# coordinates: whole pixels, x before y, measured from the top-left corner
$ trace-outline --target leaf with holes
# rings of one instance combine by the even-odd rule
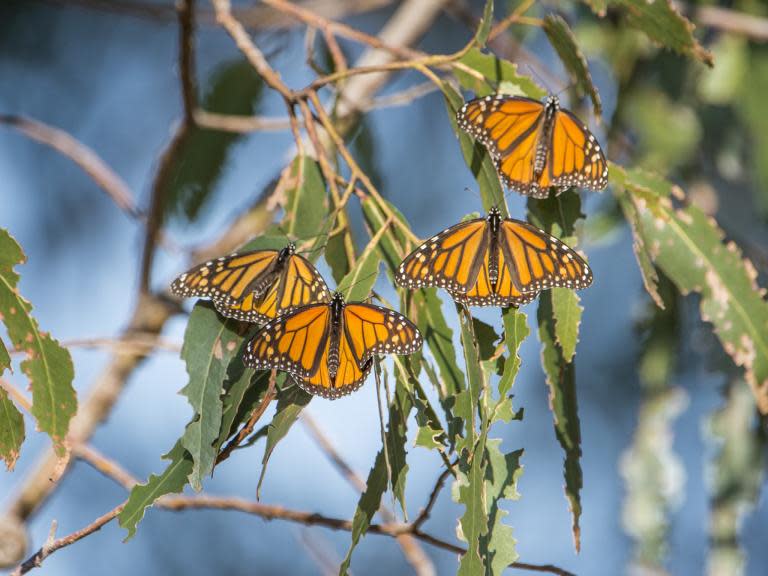
[[[73,386],[74,370],[69,352],[47,333],[40,331],[37,321],[31,316],[32,305],[19,294],[17,286],[19,275],[13,270],[16,265],[24,263],[26,259],[20,247],[7,231],[0,229],[0,320],[5,324],[9,339],[15,348],[24,352],[27,358],[21,362],[21,370],[29,379],[32,392],[32,414],[36,419],[38,428],[50,436],[56,453],[61,458],[66,452],[64,444],[70,421],[77,409],[77,400]]]
[[[682,197],[683,191],[660,178],[653,177],[641,171],[616,169],[613,177],[615,194],[625,194],[634,203],[639,219],[638,231],[654,262],[672,281],[681,293],[695,292],[701,294],[701,314],[703,319],[713,324],[714,331],[726,352],[737,366],[743,367],[761,413],[768,414],[768,303],[764,299],[764,291],[756,284],[757,273],[752,263],[744,257],[735,242],[723,243],[724,234],[715,221],[693,205],[676,209],[672,202],[673,197]]]
[[[544,31],[564,66],[583,94],[588,94],[592,102],[595,115],[599,118],[602,112],[602,104],[596,87],[593,82],[586,59],[577,44],[575,36],[565,20],[560,15],[550,14],[544,20]]]
[[[402,378],[397,377],[396,384],[395,397],[389,408],[389,424],[385,434],[389,461],[393,476],[392,480],[395,493],[404,509],[404,492],[407,467],[405,462],[406,424],[413,407],[410,395]],[[387,464],[383,449],[378,452],[371,470],[366,481],[366,488],[360,497],[352,522],[350,546],[339,570],[340,576],[348,573],[352,554],[360,539],[367,530],[373,517],[379,509],[382,498],[388,487]]]
[[[212,472],[217,453],[215,445],[220,433],[222,418],[222,394],[228,366],[241,347],[242,337],[238,332],[239,323],[234,320],[221,318],[211,303],[203,301],[196,304],[190,315],[185,333],[181,356],[185,362],[189,380],[188,384],[180,391],[186,397],[193,409],[193,419],[187,426],[181,440],[182,445],[192,457],[193,465],[189,480],[195,491],[201,491],[203,478]]]

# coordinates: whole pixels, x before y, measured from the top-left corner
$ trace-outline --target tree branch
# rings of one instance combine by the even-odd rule
[[[66,132],[29,118],[16,115],[0,115],[0,123],[15,129],[30,138],[54,149],[71,160],[86,172],[94,181],[114,202],[120,209],[133,218],[141,218],[141,213],[136,204],[128,185],[91,149]]]

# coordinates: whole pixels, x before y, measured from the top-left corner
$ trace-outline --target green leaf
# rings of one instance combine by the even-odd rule
[[[286,435],[297,419],[300,413],[313,397],[308,393],[296,385],[281,388],[278,392],[276,413],[268,426],[265,450],[262,460],[262,468],[257,487],[257,498],[260,498],[260,492],[266,471],[268,462],[276,446]]]
[[[151,475],[145,484],[138,484],[131,491],[127,503],[118,516],[119,525],[129,532],[124,542],[135,536],[137,524],[143,519],[146,509],[152,505],[159,497],[168,494],[181,492],[187,483],[188,478],[192,471],[193,463],[191,457],[179,440],[167,455],[162,457],[171,462],[160,475]]]
[[[5,389],[0,385],[0,456],[5,462],[8,471],[12,471],[19,456],[21,447],[25,437],[25,429],[23,417],[9,397]],[[0,341],[0,356],[5,349]],[[0,373],[2,372],[3,364],[2,366],[3,359],[0,357]]]
[[[484,47],[488,39],[493,22],[494,0],[486,0],[482,18],[479,24],[474,40],[475,46]]]
[[[493,162],[487,151],[462,130],[458,126],[456,117],[457,111],[465,104],[462,98],[448,83],[444,83],[440,86],[443,92],[450,121],[454,131],[458,138],[465,161],[478,183],[485,211],[496,206],[502,211],[502,215],[506,216],[507,211],[501,184]]]
[[[544,20],[543,28],[551,44],[559,56],[564,66],[583,94],[589,95],[593,105],[595,116],[600,117],[602,112],[601,99],[593,82],[586,59],[579,47],[573,33],[565,20],[560,15],[550,14]]]
[[[575,365],[565,361],[563,354],[556,342],[552,303],[552,291],[543,291],[539,298],[538,318],[539,326],[538,332],[542,347],[541,356],[549,392],[549,403],[553,414],[556,436],[565,454],[564,471],[566,496],[569,502],[573,521],[572,529],[576,551],[580,550],[580,532],[579,521],[581,512],[580,493],[582,486],[580,425],[579,421],[575,385]]]
[[[476,318],[472,318],[473,330],[478,346],[479,356],[481,360],[487,360],[492,357],[496,350],[495,344],[500,338],[492,326]]]
[[[583,0],[592,10],[595,14],[601,17],[605,16],[607,12],[607,8],[609,0]]]
[[[735,364],[744,368],[746,378],[752,389],[759,409],[764,414],[768,413],[768,304],[764,299],[764,292],[756,284],[756,272],[752,263],[744,259],[736,243],[723,244],[724,233],[714,221],[693,205],[678,209],[672,205],[672,196],[680,197],[683,191],[659,178],[654,178],[640,171],[626,171],[614,166],[614,189],[617,194],[629,194],[639,216],[639,231],[655,263],[673,282],[681,293],[695,292],[701,294],[701,314],[703,319],[712,323],[716,335]]]
[[[484,378],[481,370],[479,353],[474,334],[472,330],[471,317],[467,309],[457,305],[461,329],[461,339],[465,360],[465,368],[467,372],[469,386],[458,394],[456,400],[455,414],[464,421],[465,437],[459,440],[457,447],[459,452],[466,450],[472,451],[477,440],[476,421],[479,411],[480,396],[484,389]]]
[[[626,10],[628,24],[642,31],[652,40],[680,54],[692,57],[710,66],[714,65],[711,53],[704,49],[693,35],[694,25],[679,13],[670,0],[656,0],[652,2],[645,0],[610,0],[610,5],[621,6]]]
[[[509,422],[515,415],[511,408],[511,402],[508,402],[508,396],[520,367],[521,361],[519,354],[519,348],[523,341],[530,333],[527,322],[527,316],[522,312],[513,308],[507,308],[503,313],[504,339],[509,355],[504,364],[504,370],[498,384],[498,399],[491,413],[491,422],[500,419]]]
[[[11,362],[10,356],[5,345],[0,338],[0,374],[1,376],[4,370],[10,368]]]
[[[187,426],[181,440],[182,445],[192,457],[193,468],[189,478],[190,483],[196,491],[201,491],[203,478],[212,472],[217,452],[215,445],[220,433],[222,418],[222,393],[228,365],[239,351],[243,339],[236,331],[240,324],[235,320],[220,318],[211,302],[199,301],[191,312],[185,334],[181,355],[186,365],[189,382],[180,392],[186,397],[193,409],[193,419]]]
[[[239,426],[248,420],[252,411],[259,406],[268,387],[271,371],[255,371],[250,368],[245,368],[242,363],[242,354],[238,353],[230,364],[227,371],[227,380],[224,385],[226,391],[223,400],[222,421],[220,433],[216,443],[216,452],[218,453],[225,442],[234,435]],[[276,382],[281,385],[281,378],[285,379],[285,374],[278,374]]]
[[[764,218],[768,217],[768,116],[764,110],[764,99],[760,97],[768,91],[768,51],[753,49],[749,51],[748,68],[748,81],[743,82],[740,87],[739,105],[734,106],[734,110],[739,116],[743,127],[749,135],[749,142],[751,146],[751,155],[750,170],[755,180],[754,190],[755,200]]]
[[[348,237],[347,227],[339,232],[329,236],[324,252],[324,257],[331,270],[332,276],[338,284],[350,270],[350,266],[345,247],[346,238]]]
[[[519,74],[517,65],[507,60],[499,58],[492,54],[485,54],[478,49],[473,48],[459,60],[460,63],[474,70],[482,75],[486,81],[482,81],[475,76],[459,68],[454,69],[454,73],[463,89],[473,91],[476,96],[483,96],[499,92],[515,95],[521,95],[536,99],[542,99],[548,93],[528,77]]]
[[[14,347],[25,352],[26,358],[21,364],[21,370],[29,379],[32,392],[32,414],[36,419],[38,428],[50,436],[56,453],[60,458],[67,452],[64,444],[70,421],[77,409],[77,399],[72,385],[74,370],[69,352],[48,334],[40,331],[37,322],[31,315],[32,305],[20,295],[17,288],[19,277],[13,268],[17,265],[24,263],[26,259],[19,245],[4,229],[0,229],[0,318],[6,327],[9,338]]]
[[[576,292],[567,288],[554,288],[551,295],[555,320],[555,331],[556,339],[562,351],[564,360],[570,363],[575,353],[583,307],[580,304],[580,299]]]
[[[389,276],[393,278],[400,264],[409,251],[410,244],[401,227],[410,228],[402,213],[392,204],[384,200],[388,208],[399,222],[390,224],[378,244],[383,260],[387,265]],[[364,219],[369,228],[376,234],[382,229],[387,219],[377,200],[370,196],[361,202]]]
[[[517,483],[522,471],[520,460],[524,450],[517,450],[505,455],[500,449],[501,439],[488,439],[486,445],[487,466],[485,484],[489,503],[488,518],[489,528],[487,536],[481,540],[481,550],[487,555],[488,574],[502,574],[508,566],[518,559],[512,528],[508,525],[503,523],[503,519],[510,513],[499,508],[500,499],[518,500],[519,496],[517,489]]]
[[[628,195],[620,195],[619,201],[626,219],[629,223],[633,234],[633,250],[637,259],[643,281],[644,287],[658,307],[664,309],[664,303],[658,289],[659,277],[657,271],[652,261],[650,253],[645,243],[644,238],[639,232],[639,216],[634,204],[630,199]]]
[[[192,128],[181,143],[173,164],[169,166],[166,178],[166,215],[183,215],[192,222],[201,214],[201,210],[213,196],[218,182],[222,175],[231,150],[244,135],[200,128]],[[263,80],[245,59],[239,59],[221,65],[215,69],[208,82],[208,89],[200,105],[205,111],[223,114],[249,116],[253,114],[263,89]]]
[[[481,553],[482,540],[488,533],[488,509],[485,480],[487,463],[485,455],[485,447],[488,431],[484,431],[480,436],[472,453],[467,472],[459,475],[458,499],[465,507],[465,511],[460,520],[461,537],[467,542],[467,551],[461,558],[458,572],[458,576],[474,576],[485,574],[486,570],[485,563],[487,556]],[[468,465],[464,462],[460,462],[460,469]]]
[[[349,302],[365,300],[370,294],[377,280],[381,258],[381,252],[378,247],[380,241],[387,228],[381,228],[373,237],[359,258],[355,266],[342,280],[339,284],[337,290],[345,294],[345,299]]]
[[[402,378],[397,377],[395,397],[389,408],[389,421],[385,435],[389,460],[393,475],[392,481],[395,493],[404,507],[404,492],[407,469],[405,462],[406,424],[412,409],[411,397]],[[366,489],[360,497],[352,522],[350,547],[340,567],[339,575],[348,574],[352,554],[360,539],[367,530],[373,517],[379,508],[383,495],[386,491],[388,484],[386,460],[382,449],[377,454],[372,468],[369,473],[366,483]]]
[[[285,213],[283,224],[287,235],[291,238],[309,239],[317,236],[322,232],[326,211],[325,202],[326,190],[320,167],[317,161],[307,156],[297,156],[291,164],[287,183]]]

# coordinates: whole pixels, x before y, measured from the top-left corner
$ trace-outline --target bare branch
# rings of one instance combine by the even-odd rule
[[[91,149],[66,132],[29,118],[15,115],[0,115],[0,123],[15,129],[30,138],[54,149],[71,160],[85,171],[94,181],[115,203],[122,210],[133,218],[139,218],[141,214],[134,200],[133,195],[126,183]]]
[[[290,128],[290,122],[288,118],[272,117],[227,115],[208,112],[199,108],[194,113],[195,122],[202,128],[227,132],[240,133],[248,133],[258,131],[282,131]]]

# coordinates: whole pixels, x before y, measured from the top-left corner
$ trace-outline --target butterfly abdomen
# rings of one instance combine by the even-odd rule
[[[335,381],[340,365],[339,348],[342,329],[342,318],[344,306],[343,300],[339,295],[335,295],[331,304],[330,331],[330,338],[328,356],[327,362],[329,375],[332,381]]]

